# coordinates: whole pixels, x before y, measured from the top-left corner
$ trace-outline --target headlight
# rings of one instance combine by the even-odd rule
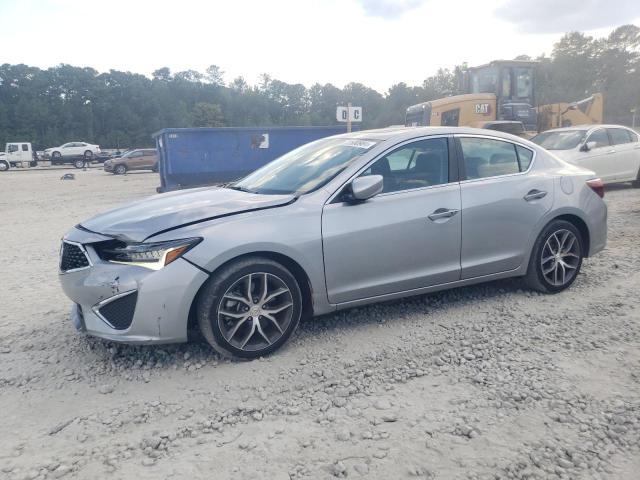
[[[100,257],[104,260],[114,263],[140,266],[154,270],[158,270],[169,264],[179,258],[196,245],[203,239],[200,238],[189,238],[163,242],[143,243],[132,243],[128,244],[119,241],[109,242],[102,244],[96,244],[95,248]]]

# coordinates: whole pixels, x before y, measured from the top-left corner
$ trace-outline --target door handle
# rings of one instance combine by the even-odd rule
[[[456,209],[450,209],[440,208],[436,210],[431,214],[427,216],[429,217],[428,218],[433,221],[440,219],[448,218],[452,217],[460,211]]]
[[[548,194],[546,193],[548,192],[535,189],[528,191],[528,193],[522,198],[527,201],[531,201],[543,198]]]

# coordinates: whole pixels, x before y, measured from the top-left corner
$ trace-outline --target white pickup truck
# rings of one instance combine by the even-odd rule
[[[12,168],[25,168],[37,166],[37,156],[30,143],[26,142],[12,142],[6,144],[5,151],[0,153],[0,172],[6,171]]]

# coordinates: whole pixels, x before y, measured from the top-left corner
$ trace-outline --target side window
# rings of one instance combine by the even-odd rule
[[[29,147],[28,144],[22,144],[22,151],[27,152],[29,151]]]
[[[521,146],[516,145],[516,150],[518,157],[521,172],[528,170],[532,160],[533,156],[533,151]]]
[[[629,131],[628,130],[629,135],[631,138],[631,142],[638,142],[638,136],[635,132]]]
[[[18,151],[18,145],[14,144],[10,144],[9,146],[8,144],[8,153],[12,153]]]
[[[599,129],[594,132],[588,137],[587,142],[595,142],[596,144],[595,148],[598,148],[610,145],[609,139],[607,133],[605,129]]]
[[[441,114],[441,126],[459,126],[459,119],[460,109],[454,109],[452,110],[446,111]]]
[[[624,129],[616,128],[608,129],[609,134],[613,145],[623,144],[632,142],[631,137],[628,131]]]
[[[448,144],[446,138],[433,138],[410,143],[400,147],[374,162],[362,175],[383,175],[384,185],[383,193],[400,191],[448,183],[449,174],[448,163]]]
[[[138,158],[142,156],[142,152],[138,151],[134,152],[131,155],[132,158]]]
[[[467,179],[472,179],[485,178],[518,173],[527,169],[532,157],[532,152],[528,158],[526,152],[522,152],[523,160],[523,164],[521,169],[515,144],[495,139],[468,137],[460,137],[460,143],[464,160]]]

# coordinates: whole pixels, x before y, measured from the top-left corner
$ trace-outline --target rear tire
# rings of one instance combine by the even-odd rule
[[[9,163],[6,161],[2,160],[1,162],[0,160],[0,172],[8,171],[10,167]]]
[[[73,164],[75,168],[80,169],[84,167],[86,163],[84,159],[78,159],[74,160]]]
[[[532,289],[545,293],[557,293],[569,287],[574,282],[578,275],[582,264],[584,248],[583,240],[579,231],[572,223],[564,220],[554,220],[545,227],[538,237],[533,247],[525,279],[525,283]]]
[[[270,259],[256,256],[243,259],[226,266],[209,279],[199,296],[196,310],[199,327],[206,340],[217,351],[227,357],[256,358],[269,354],[280,348],[289,338],[297,328],[302,314],[302,295],[296,278],[282,265]]]

